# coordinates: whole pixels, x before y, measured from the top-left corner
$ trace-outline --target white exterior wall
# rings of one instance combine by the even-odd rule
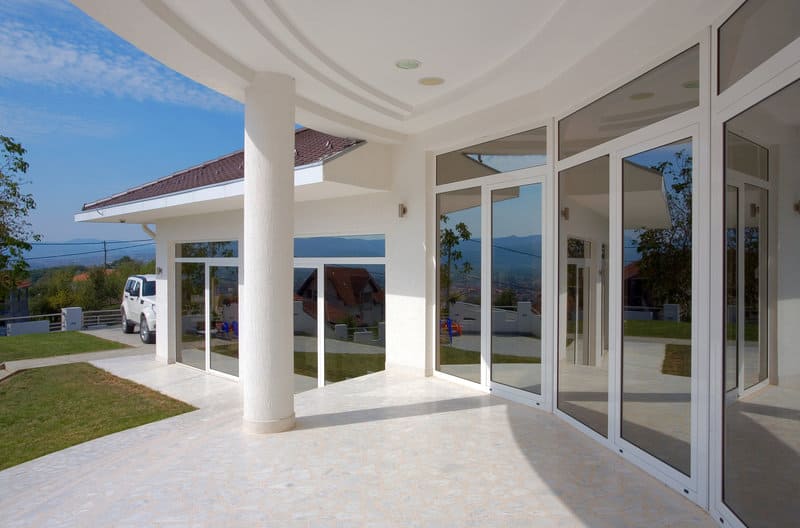
[[[779,385],[800,390],[800,354],[796,353],[797,344],[800,340],[800,327],[797,323],[797,315],[800,311],[800,225],[800,214],[794,210],[794,204],[800,201],[800,179],[792,170],[800,166],[799,141],[795,135],[795,140],[790,144],[783,145],[779,153],[779,174],[777,200],[777,242],[780,254],[778,261],[777,318],[778,365],[777,374]]]
[[[175,362],[176,325],[168,323],[174,319],[177,313],[174,282],[175,278],[175,244],[179,242],[205,241],[214,240],[238,240],[241,245],[243,234],[243,212],[239,210],[195,216],[188,216],[162,220],[156,223],[156,266],[162,270],[157,276],[157,325],[156,356],[161,361],[170,363]],[[239,273],[240,294],[243,283],[243,274]]]
[[[430,194],[426,181],[426,152],[407,146],[360,150],[368,157],[372,171],[390,170],[390,174],[382,177],[394,181],[391,192],[379,191],[339,198],[299,202],[295,204],[295,236],[326,236],[363,234],[384,234],[386,238],[386,348],[387,366],[398,365],[424,369],[426,364],[426,249],[427,201]],[[157,279],[159,295],[157,311],[159,334],[156,347],[157,359],[166,362],[175,362],[176,327],[167,322],[177,313],[174,284],[175,264],[175,244],[179,242],[216,240],[239,240],[241,256],[243,223],[242,210],[187,216],[157,221],[157,266],[162,270]],[[337,172],[341,172],[349,153],[334,161]],[[398,216],[399,203],[406,204],[408,212],[403,219]],[[240,272],[240,289],[244,284]]]

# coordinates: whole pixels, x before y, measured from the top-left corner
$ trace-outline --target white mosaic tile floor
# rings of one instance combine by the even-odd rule
[[[643,527],[715,527],[704,511],[550,414],[480,393],[452,383],[401,370],[379,373],[296,395],[297,430],[270,436],[249,435],[240,430],[239,384],[176,365],[165,366],[143,356],[98,360],[97,365],[201,407],[198,411],[88,442],[0,472],[0,524],[6,527],[31,526],[369,526]]]

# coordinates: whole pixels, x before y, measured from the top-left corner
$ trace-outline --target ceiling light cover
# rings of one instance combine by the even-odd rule
[[[445,82],[443,78],[439,77],[426,77],[419,79],[419,84],[426,86],[435,86],[443,84]]]
[[[400,59],[395,62],[395,66],[399,69],[406,70],[411,70],[419,68],[421,65],[421,61],[414,59],[406,58],[408,59]]]

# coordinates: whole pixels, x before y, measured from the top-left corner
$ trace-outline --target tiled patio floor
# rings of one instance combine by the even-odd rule
[[[366,526],[673,527],[716,526],[701,509],[551,415],[448,382],[401,370],[376,374],[296,395],[297,430],[273,436],[247,435],[240,428],[239,384],[176,365],[165,366],[143,356],[99,360],[94,364],[201,407],[198,411],[92,441],[0,472],[0,509],[3,526]]]

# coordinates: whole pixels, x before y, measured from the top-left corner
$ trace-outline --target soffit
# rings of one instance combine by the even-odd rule
[[[426,0],[343,0],[329,3],[312,0],[133,0],[121,3],[104,0],[73,0],[77,5],[113,31],[173,69],[240,101],[255,71],[275,71],[289,74],[296,78],[298,121],[327,132],[395,142],[494,105],[541,90],[613,37],[630,33],[633,40],[643,32],[641,16],[660,0],[606,0],[597,3],[578,0],[444,0],[433,2]],[[675,31],[680,34],[701,8],[688,1],[673,9],[675,20],[658,22],[679,23]],[[418,58],[423,64],[418,70],[400,71],[393,64],[401,58]],[[417,81],[424,76],[444,77],[445,84],[424,88]],[[714,0],[712,9],[701,3],[708,12],[730,0]]]

